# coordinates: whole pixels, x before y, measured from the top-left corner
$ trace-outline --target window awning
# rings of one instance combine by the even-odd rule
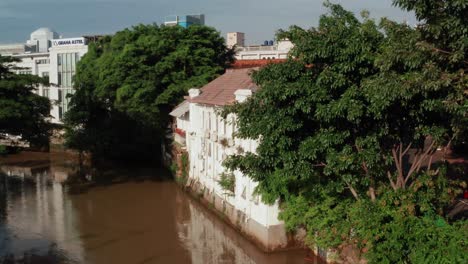
[[[187,112],[189,111],[189,102],[187,101],[185,101],[180,104],[171,112],[168,114],[174,117],[179,117],[183,115]]]

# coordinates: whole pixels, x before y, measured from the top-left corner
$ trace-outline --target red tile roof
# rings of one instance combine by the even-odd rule
[[[286,59],[256,59],[252,60],[237,60],[230,66],[235,69],[244,68],[260,67],[265,66],[269,64],[281,63],[286,61]]]
[[[253,82],[250,76],[253,71],[258,69],[271,63],[280,63],[286,61],[285,59],[277,59],[265,60],[259,59],[261,60],[238,60],[233,64],[231,69],[227,69],[226,73],[201,88],[201,94],[193,99],[187,99],[191,102],[212,105],[217,105],[222,106],[234,103],[235,101],[235,97],[234,93],[239,89],[249,89],[254,91],[259,88]]]
[[[245,68],[241,69],[229,69],[222,75],[208,84],[201,88],[201,95],[188,100],[191,102],[198,103],[213,105],[218,105],[223,106],[235,102],[235,91],[239,89],[247,89],[256,90],[257,86],[253,82],[250,76],[252,71],[259,68]]]

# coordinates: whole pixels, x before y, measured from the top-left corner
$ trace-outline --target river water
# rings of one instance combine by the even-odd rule
[[[80,185],[69,184],[70,178],[77,166],[76,157],[65,153],[22,153],[0,159],[0,168],[3,173],[0,177],[0,264],[20,263],[37,264],[50,263],[125,264],[164,263],[192,263],[196,264],[225,263],[266,263],[271,264],[320,263],[316,258],[306,259],[306,252],[301,250],[267,254],[260,250],[183,191],[172,181],[157,180],[159,171],[145,169],[117,172],[122,180],[111,183]]]

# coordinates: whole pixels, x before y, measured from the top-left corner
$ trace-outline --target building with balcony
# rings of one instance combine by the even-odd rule
[[[227,33],[226,42],[226,46],[229,48],[235,47],[235,60],[251,60],[266,59],[271,60],[280,59],[284,59],[288,58],[289,51],[293,48],[292,42],[288,40],[281,40],[277,41],[269,40],[265,40],[262,45],[245,45],[245,34],[241,32],[231,32]]]
[[[283,40],[272,43],[272,45],[259,45],[243,46],[245,47],[240,46],[236,48],[235,58],[238,60],[246,60],[269,59],[284,59],[288,58],[289,52],[294,45],[288,40]]]
[[[238,227],[244,234],[258,242],[263,249],[270,251],[288,246],[288,240],[284,227],[284,223],[278,219],[279,207],[278,203],[271,205],[264,204],[258,195],[254,193],[257,183],[239,171],[228,171],[223,165],[223,161],[230,155],[250,152],[255,153],[258,144],[257,140],[241,139],[235,136],[236,128],[236,117],[232,114],[228,115],[225,119],[220,116],[220,111],[224,106],[239,102],[243,102],[259,89],[251,79],[250,74],[259,67],[235,67],[200,89],[190,89],[189,94],[185,101],[173,110],[171,114],[176,120],[175,135],[179,134],[179,130],[184,132],[186,149],[189,158],[188,183],[194,191],[202,193],[204,199],[213,204],[216,209],[224,214],[230,222]],[[221,177],[230,177],[234,183],[230,189],[220,186]],[[265,65],[268,60],[259,60],[257,65]]]

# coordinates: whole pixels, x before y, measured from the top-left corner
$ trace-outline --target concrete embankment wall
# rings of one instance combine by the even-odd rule
[[[199,183],[190,180],[185,187],[190,192],[201,200],[205,204],[213,210],[229,224],[237,229],[241,233],[249,239],[257,244],[263,250],[267,252],[290,249],[299,247],[294,238],[293,235],[288,235],[285,230],[284,224],[272,225],[267,227],[246,216],[244,212],[238,210],[232,205],[227,202],[220,196],[210,191]]]
[[[287,233],[284,224],[271,225],[267,226],[261,224],[248,216],[242,211],[237,209],[224,198],[208,188],[194,178],[189,177],[188,166],[185,169],[182,160],[182,156],[188,154],[176,146],[169,155],[172,159],[172,164],[176,164],[177,169],[175,176],[178,183],[191,195],[213,212],[226,223],[234,228],[245,237],[255,244],[265,252],[273,252],[303,248],[307,248],[311,250],[311,259],[317,263],[354,263],[352,262],[340,261],[340,255],[337,251],[323,250],[316,247],[305,246],[305,230],[299,230],[295,234]],[[363,262],[354,262],[358,264]]]
[[[176,180],[191,194],[213,211],[228,224],[232,226],[246,237],[257,245],[266,252],[270,252],[295,248],[299,248],[301,244],[296,241],[293,234],[287,234],[284,224],[270,225],[266,226],[259,223],[242,211],[237,209],[223,197],[208,188],[193,178],[189,177],[188,171],[183,171],[188,169],[183,166],[182,158],[185,152],[178,148],[174,148],[171,153],[172,159],[172,163],[176,164],[177,170],[175,174]]]

